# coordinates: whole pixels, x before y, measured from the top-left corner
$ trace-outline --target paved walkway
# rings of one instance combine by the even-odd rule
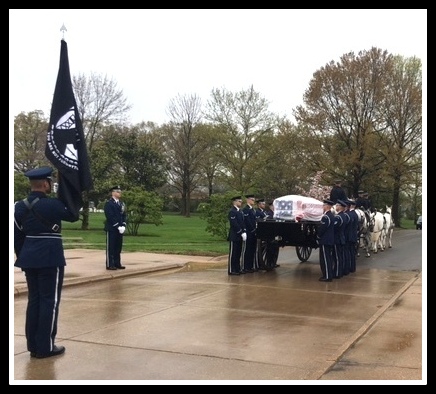
[[[14,277],[15,302],[14,369],[9,381],[16,385],[29,380],[55,384],[64,380],[74,383],[113,380],[131,380],[142,384],[203,382],[202,384],[235,384],[239,379],[243,383],[279,380],[288,384],[309,382],[315,384],[343,381],[353,385],[373,381],[384,384],[402,380],[401,384],[426,384],[426,347],[423,354],[422,319],[422,273],[389,271],[364,270],[330,283],[318,283],[319,267],[316,263],[292,264],[287,258],[275,272],[261,272],[234,277],[227,276],[227,256],[215,258],[144,253],[123,253],[122,259],[125,270],[109,271],[104,268],[104,251],[77,249],[66,250],[67,263],[58,339],[68,349],[64,355],[40,360],[30,358],[25,346],[24,325],[26,284],[23,273],[15,268]],[[120,277],[125,278],[114,287],[109,280]],[[76,286],[85,283],[90,286]]]

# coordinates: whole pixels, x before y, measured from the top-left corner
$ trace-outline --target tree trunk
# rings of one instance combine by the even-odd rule
[[[81,229],[84,230],[88,230],[89,228],[89,198],[88,191],[87,193],[86,191],[82,193],[83,199],[82,218],[82,224]]]

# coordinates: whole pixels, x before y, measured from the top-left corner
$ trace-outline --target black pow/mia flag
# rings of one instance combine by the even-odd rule
[[[83,205],[82,192],[91,190],[93,186],[90,170],[86,142],[84,136],[82,123],[78,111],[72,85],[69,66],[67,43],[62,38],[61,42],[60,63],[53,99],[46,144],[45,155],[58,171],[57,177],[58,181],[57,196],[65,203],[69,210],[79,216],[79,212]]]

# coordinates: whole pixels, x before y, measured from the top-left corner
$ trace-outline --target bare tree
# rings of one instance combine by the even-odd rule
[[[211,98],[208,102],[205,118],[221,129],[220,140],[217,146],[217,154],[227,171],[228,185],[232,189],[244,192],[256,187],[254,173],[258,164],[257,160],[263,142],[268,136],[273,134],[276,121],[275,116],[267,110],[270,103],[251,87],[234,94],[224,89],[212,89]]]
[[[422,183],[422,68],[421,61],[415,57],[407,58],[396,56],[389,72],[386,77],[386,87],[389,92],[384,102],[383,111],[387,127],[382,136],[382,145],[380,149],[387,163],[387,175],[392,181],[392,213],[396,225],[400,227],[400,191],[406,191],[407,185],[413,185],[413,201],[416,201],[416,192]],[[416,176],[421,172],[421,180]]]
[[[46,138],[48,126],[48,121],[44,116],[43,112],[38,110],[27,113],[22,112],[14,118],[14,170],[23,173],[30,169],[43,165],[48,165],[49,162],[45,156],[45,152]]]
[[[92,73],[89,78],[82,74],[73,77],[73,86],[79,113],[81,117],[83,125],[85,137],[87,142],[88,150],[92,151],[94,141],[100,137],[103,127],[112,124],[125,124],[128,112],[132,107],[127,101],[122,90],[118,89],[116,81],[105,76],[99,75]]]
[[[201,120],[202,115],[201,108],[201,99],[195,94],[193,95],[179,95],[171,100],[167,110],[167,112],[171,120],[170,125],[163,128],[165,135],[165,153],[168,159],[169,168],[168,177],[172,185],[180,192],[182,200],[181,214],[190,217],[191,194],[197,186],[200,178],[199,167],[204,151],[207,146],[207,141],[201,135],[201,129],[197,127]]]
[[[80,117],[81,117],[90,160],[90,164],[92,169],[92,154],[95,142],[100,139],[105,126],[116,123],[123,124],[126,120],[127,114],[131,107],[124,96],[123,91],[117,88],[117,84],[114,80],[104,76],[93,74],[88,78],[85,75],[81,74],[77,76],[73,76],[73,87]],[[87,192],[84,192],[83,197],[84,203],[83,212],[82,229],[88,229],[89,225],[89,196]]]
[[[343,178],[350,193],[356,195],[364,180],[375,178],[377,173],[381,171],[385,162],[385,158],[379,154],[380,134],[386,127],[381,109],[387,93],[384,83],[387,72],[392,61],[392,55],[375,48],[368,51],[363,51],[357,56],[352,52],[344,55],[339,63],[331,62],[315,73],[304,96],[305,106],[298,106],[294,112],[295,119],[305,126],[311,137],[318,141],[319,146],[328,154],[324,156],[324,162],[320,162],[320,169],[328,168],[331,178]]]

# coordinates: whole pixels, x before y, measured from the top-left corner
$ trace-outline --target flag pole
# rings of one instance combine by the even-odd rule
[[[64,35],[67,30],[63,22],[62,28],[61,26],[60,30],[62,33],[62,40],[64,40]]]

